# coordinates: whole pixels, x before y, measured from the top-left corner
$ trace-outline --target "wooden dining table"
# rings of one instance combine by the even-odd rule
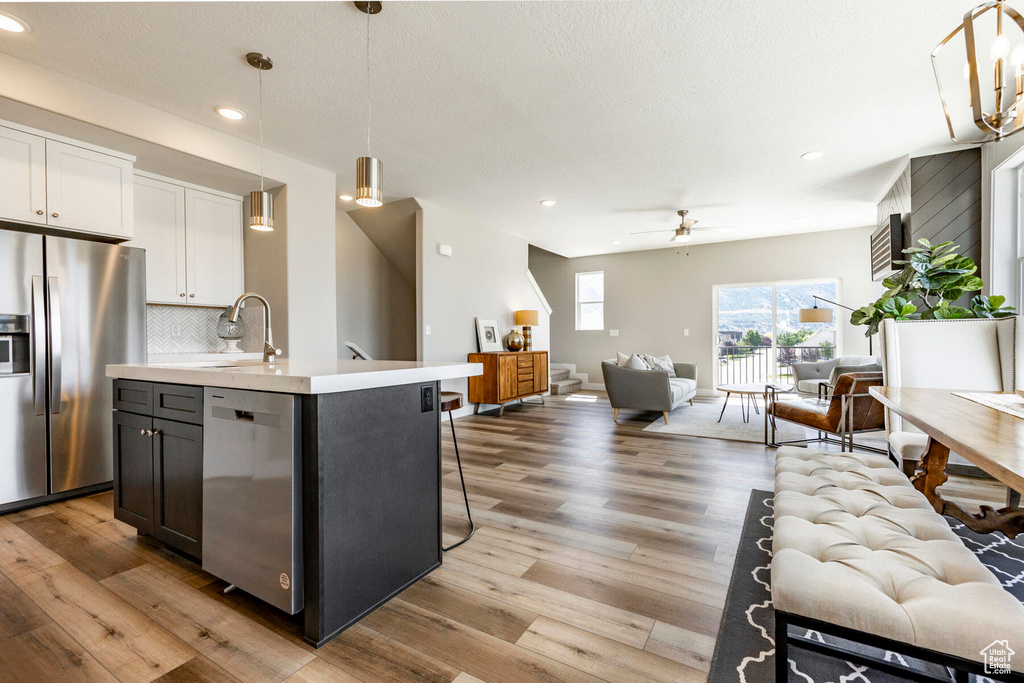
[[[977,533],[1001,532],[1011,539],[1024,531],[1024,508],[1013,505],[998,509],[982,505],[979,513],[969,513],[956,504],[943,498],[936,490],[947,480],[946,467],[951,450],[1016,492],[1024,491],[1024,419],[1014,416],[954,394],[949,390],[883,386],[870,388],[870,393],[881,403],[928,436],[927,448],[917,470],[911,477],[912,484],[924,494],[937,512],[960,521]]]

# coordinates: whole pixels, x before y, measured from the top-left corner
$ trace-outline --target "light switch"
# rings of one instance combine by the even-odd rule
[[[439,243],[437,248],[440,255],[449,257],[452,256],[453,251],[451,246],[449,245]]]
[[[431,327],[430,325],[426,325],[425,328],[425,335],[430,336],[431,334]]]
[[[182,333],[180,324],[171,324],[170,329],[170,335],[175,338],[180,337]]]
[[[685,336],[689,336],[689,332],[688,328],[684,328],[683,335]]]
[[[611,329],[609,332],[610,336],[615,337],[619,336],[619,330],[615,329]]]

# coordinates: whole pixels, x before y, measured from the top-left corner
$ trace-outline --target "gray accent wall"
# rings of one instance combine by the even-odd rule
[[[910,245],[916,245],[919,238],[926,238],[934,244],[952,240],[961,247],[960,253],[970,257],[981,267],[981,151],[977,148],[911,159],[911,198]]]

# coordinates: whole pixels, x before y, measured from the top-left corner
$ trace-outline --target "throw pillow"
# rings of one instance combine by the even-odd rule
[[[649,355],[644,355],[644,359],[651,369],[662,370],[667,370],[669,377],[677,377],[671,357],[670,356],[656,357]]]
[[[645,361],[637,354],[630,355],[627,360],[622,366],[629,369],[648,370],[649,368]]]
[[[624,366],[629,359],[631,355],[620,352],[617,352],[616,357],[617,355],[617,365]]]

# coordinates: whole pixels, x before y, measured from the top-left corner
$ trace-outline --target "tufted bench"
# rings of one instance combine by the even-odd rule
[[[967,671],[981,672],[982,650],[996,640],[1008,640],[1024,668],[1024,608],[948,527],[946,522],[886,457],[783,447],[777,450],[771,587],[776,616],[776,680],[782,683],[788,674],[787,645],[799,643],[786,632],[788,622],[886,649],[891,649],[957,669],[957,680],[967,680]],[[799,646],[821,650],[824,646],[800,639]],[[883,670],[890,665],[873,660],[861,662]],[[1014,674],[1004,680],[1024,680]]]

